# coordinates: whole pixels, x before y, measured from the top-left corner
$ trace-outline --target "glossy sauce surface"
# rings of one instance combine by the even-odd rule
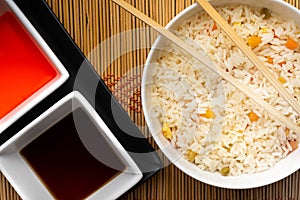
[[[92,121],[89,118],[82,109],[78,109],[68,115],[47,130],[21,150],[21,154],[30,165],[34,171],[39,177],[44,184],[56,199],[69,200],[81,199],[85,198],[118,175],[120,171],[125,169],[124,165],[116,155],[96,128]],[[95,151],[99,152],[103,156],[109,158],[114,167],[111,167],[101,162],[92,155],[90,153],[83,144],[81,138],[78,134],[76,125],[74,123],[73,114],[77,115],[84,126],[88,127],[84,137],[92,139],[95,144],[92,144]]]
[[[57,76],[58,76],[58,72],[43,53],[13,13],[8,11],[0,16],[0,119],[7,115],[10,112],[27,99],[33,94]]]

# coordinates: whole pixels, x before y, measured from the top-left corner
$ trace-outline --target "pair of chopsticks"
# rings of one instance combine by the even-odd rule
[[[295,110],[299,115],[300,113],[300,105],[282,85],[275,77],[265,65],[259,59],[256,55],[245,43],[232,29],[228,24],[206,0],[197,0],[198,4],[202,6],[203,8],[215,21],[223,30],[228,36],[239,48],[248,58],[261,72],[271,83],[273,86],[279,93]]]
[[[247,86],[243,85],[240,81],[233,77],[220,67],[214,65],[214,64],[205,54],[205,53],[197,50],[182,40],[174,34],[168,30],[163,27],[159,24],[123,0],[111,0],[147,24],[161,34],[180,47],[192,56],[201,63],[213,71],[218,74],[224,79],[230,83],[250,98],[256,103],[261,106],[271,114],[275,118],[283,124],[284,124],[293,131],[298,134],[300,134],[300,128],[289,119],[264,100],[257,94],[251,89]],[[239,37],[231,28],[227,23],[217,12],[206,0],[197,0],[198,4],[202,6],[203,8],[215,21],[226,33],[236,44],[241,50],[258,68],[264,75],[272,84],[273,86],[280,94],[295,110],[300,115],[300,105],[272,74],[264,65],[258,58],[255,54]]]

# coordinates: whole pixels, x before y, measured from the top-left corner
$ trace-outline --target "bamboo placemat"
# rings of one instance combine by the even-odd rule
[[[121,104],[155,149],[158,149],[149,132],[145,123],[141,107],[140,87],[143,65],[149,52],[150,48],[157,36],[157,34],[140,21],[120,8],[109,0],[45,0],[49,5],[81,50],[85,54]],[[146,182],[123,197],[123,199],[143,199],[147,200],[180,199],[224,199],[229,200],[233,199],[300,200],[300,172],[299,170],[285,179],[270,185],[253,189],[241,190],[233,190],[214,187],[200,182],[186,175],[169,162],[160,152],[159,154],[163,161],[167,166],[151,179]],[[164,26],[177,14],[185,8],[192,4],[194,0],[127,0],[127,2],[133,5],[144,13]],[[0,176],[0,200],[19,200],[20,198],[1,173]],[[285,0],[299,9],[300,4],[299,0]]]

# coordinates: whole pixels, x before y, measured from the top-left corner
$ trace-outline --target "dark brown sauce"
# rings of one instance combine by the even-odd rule
[[[77,117],[79,115],[80,123],[87,127],[87,130],[84,134],[91,137],[94,142],[99,142],[99,147],[98,152],[105,157],[109,157],[114,166],[113,168],[104,164],[91,155],[82,142],[82,135],[79,136],[74,122],[72,113],[68,115],[58,122],[21,150],[21,154],[40,178],[41,180],[56,199],[65,199],[69,200],[82,199],[87,197],[98,189],[118,174],[120,171],[125,169],[124,165],[115,154],[93,123],[82,109],[78,109],[73,112]],[[93,145],[94,151],[98,148]]]

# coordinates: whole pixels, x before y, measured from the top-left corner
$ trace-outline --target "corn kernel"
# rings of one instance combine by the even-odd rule
[[[284,78],[280,76],[278,79],[278,80],[281,84],[285,84],[287,82]]]
[[[270,30],[266,28],[262,28],[260,29],[262,33],[268,33],[268,30]]]
[[[234,21],[233,26],[235,30],[236,28],[241,26],[241,22],[235,22]]]
[[[290,131],[288,130],[290,129],[285,129],[286,136],[288,136]]]
[[[226,152],[230,152],[231,151],[231,147],[228,147],[224,146],[222,147],[228,151]]]
[[[213,111],[209,108],[207,109],[205,114],[200,114],[201,117],[206,117],[208,119],[214,119],[216,117]]]
[[[195,160],[195,158],[198,154],[195,152],[189,149],[186,151],[186,155],[187,159],[191,162],[194,162]]]
[[[181,60],[179,58],[177,61],[176,59],[176,64],[180,64],[181,62]]]
[[[163,124],[162,132],[165,138],[171,140],[172,138],[172,133],[171,129],[165,121]]]

